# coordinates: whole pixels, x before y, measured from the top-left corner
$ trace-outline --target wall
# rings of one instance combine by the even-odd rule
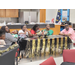
[[[53,17],[56,21],[56,17],[58,9],[46,9],[46,20],[52,21],[51,20]],[[73,23],[75,23],[75,9],[70,9],[70,20],[69,21]]]
[[[46,9],[46,20],[50,21],[51,23],[51,19],[54,18],[55,21],[56,19],[56,17],[58,9]]]
[[[75,9],[70,9],[70,22],[75,23]]]

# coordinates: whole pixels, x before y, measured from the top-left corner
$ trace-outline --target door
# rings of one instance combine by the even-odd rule
[[[6,9],[0,9],[0,17],[5,17],[6,15]]]
[[[18,9],[6,9],[6,17],[18,17]]]
[[[46,17],[46,9],[40,9],[40,22],[41,22],[45,23]]]

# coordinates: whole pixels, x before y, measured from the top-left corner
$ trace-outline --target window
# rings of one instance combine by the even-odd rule
[[[61,22],[69,21],[69,15],[70,9],[61,9]]]

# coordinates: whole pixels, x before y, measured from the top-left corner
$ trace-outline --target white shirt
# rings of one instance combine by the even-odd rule
[[[28,35],[28,32],[25,33],[27,34],[21,34],[19,33],[24,33],[24,31],[23,30],[19,30],[18,34],[20,34],[19,38],[20,37],[24,37],[22,38],[29,36]],[[26,35],[27,35],[27,36],[26,36]]]
[[[0,40],[0,45],[6,45],[5,41],[1,39]]]

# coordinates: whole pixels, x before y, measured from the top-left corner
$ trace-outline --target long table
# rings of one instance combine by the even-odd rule
[[[19,47],[15,47],[15,48],[8,51],[9,52],[4,52],[0,57],[0,65],[15,65],[15,54],[17,50]],[[1,48],[0,46],[0,50],[4,50],[8,48],[10,46],[8,45],[4,45],[6,46]]]
[[[31,60],[32,62],[32,58],[44,56],[44,57],[48,55],[52,55],[56,56],[57,54],[61,55],[64,49],[70,49],[70,45],[71,41],[69,37],[65,36],[57,35],[52,35],[50,36],[49,36],[45,38],[36,38],[38,37],[28,38],[24,39],[25,42],[27,42],[25,50],[26,57],[29,57]]]

